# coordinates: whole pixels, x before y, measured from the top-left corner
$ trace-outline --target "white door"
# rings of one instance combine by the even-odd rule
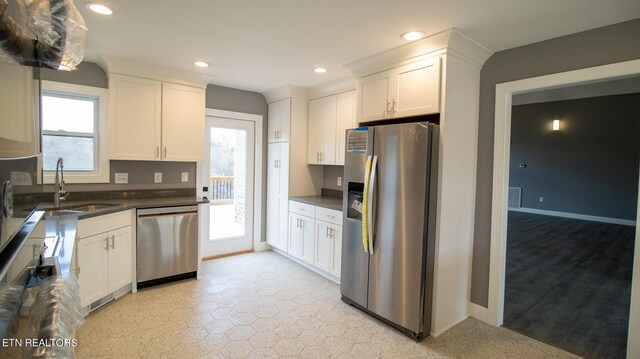
[[[254,122],[214,117],[207,117],[206,123],[205,150],[205,162],[203,168],[208,177],[208,190],[206,195],[210,202],[208,209],[209,226],[208,233],[202,236],[202,255],[204,258],[251,250],[253,247],[254,174],[255,139],[254,134]],[[203,211],[202,215],[208,215]]]

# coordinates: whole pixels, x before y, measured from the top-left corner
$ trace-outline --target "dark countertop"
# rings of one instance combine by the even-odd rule
[[[317,206],[339,211],[342,211],[342,204],[343,200],[340,198],[316,195],[314,196],[301,196],[289,197],[290,200]]]
[[[195,205],[208,203],[210,201],[197,196],[189,196],[187,197],[174,197],[152,198],[121,199],[89,201],[67,202],[63,202],[57,209],[68,209],[72,210],[75,207],[82,206],[90,203],[107,204],[112,206],[96,210],[79,213],[74,216],[79,220],[117,212],[125,210],[164,207],[182,206]],[[38,210],[45,210],[54,208],[52,203],[42,203],[38,206]],[[64,216],[46,216],[47,218],[58,217],[66,217]]]

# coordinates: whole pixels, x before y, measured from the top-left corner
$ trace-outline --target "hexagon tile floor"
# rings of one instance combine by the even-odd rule
[[[473,319],[468,319],[437,338],[427,338],[418,344],[388,326],[340,301],[339,286],[276,253],[269,251],[230,257],[204,262],[202,268],[202,279],[185,281],[146,289],[134,294],[130,294],[92,313],[77,334],[78,343],[77,352],[79,358],[274,358],[281,357],[328,358],[570,358],[575,356],[505,329],[492,327]]]

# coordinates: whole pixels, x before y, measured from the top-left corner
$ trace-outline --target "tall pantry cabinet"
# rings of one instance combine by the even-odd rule
[[[288,86],[264,93],[269,105],[269,117],[267,121],[268,144],[267,155],[267,186],[266,241],[269,245],[286,252],[288,247],[288,202],[289,196],[297,196],[314,195],[319,192],[322,184],[322,169],[307,167],[307,97],[304,89]]]

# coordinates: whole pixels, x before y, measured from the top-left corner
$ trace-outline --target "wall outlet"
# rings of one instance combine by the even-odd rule
[[[154,183],[162,183],[162,173],[154,173]]]
[[[543,200],[543,197],[539,197],[539,202],[543,202],[544,198]]]
[[[337,186],[341,186],[342,184],[342,177],[337,177]]]
[[[188,182],[189,179],[188,172],[182,172],[181,175],[181,182]]]
[[[127,184],[128,182],[128,173],[115,173],[115,183],[118,184]]]

